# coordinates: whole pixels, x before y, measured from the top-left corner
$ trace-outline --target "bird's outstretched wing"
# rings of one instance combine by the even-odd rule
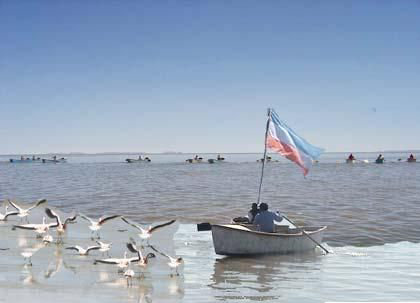
[[[157,253],[169,259],[170,259],[172,258],[168,255],[156,249],[154,246],[150,245],[150,248]]]
[[[10,211],[12,212],[7,212],[4,217],[4,221],[5,220],[10,216],[18,215],[20,213],[17,211]]]
[[[34,205],[28,208],[27,211],[28,211],[39,206],[40,205],[46,203],[47,201],[46,199],[42,199],[38,201],[34,204]]]
[[[108,221],[116,218],[121,217],[121,215],[111,215],[113,216],[104,217],[100,219],[98,223],[101,225]]]
[[[176,220],[172,220],[170,221],[169,221],[165,223],[157,225],[151,228],[149,231],[151,233],[155,231],[160,228],[173,224]]]
[[[73,216],[66,218],[64,224],[68,224],[70,222],[74,222],[76,220],[77,216],[78,215],[73,215]]]
[[[83,214],[79,214],[79,216],[85,220],[90,221],[88,222],[93,223],[96,221],[94,221],[89,217]]]
[[[125,217],[121,217],[122,220],[126,223],[132,226],[141,231],[143,230],[140,226],[136,224],[131,222],[127,219]]]
[[[138,253],[139,251],[139,249],[132,243],[127,243],[126,245],[130,252],[134,253]]]
[[[52,218],[56,218],[59,217],[58,214],[56,214],[53,210],[49,208],[45,208],[45,213],[46,213],[48,217]]]
[[[40,227],[40,224],[25,224],[23,225],[13,225],[13,228],[11,229],[15,230],[16,228],[19,229],[31,230],[35,230]]]
[[[94,264],[100,263],[109,264],[119,264],[121,260],[115,259],[109,258],[111,259],[98,259],[94,261]]]
[[[90,246],[86,249],[86,253],[87,253],[92,250],[98,250],[102,247],[100,246]]]
[[[59,215],[49,208],[45,208],[45,212],[49,218],[56,219],[57,223],[57,225],[61,225],[61,221]]]
[[[20,212],[21,211],[23,210],[20,206],[15,203],[14,201],[8,200],[9,204],[13,207]]]
[[[77,245],[75,246],[67,247],[64,249],[71,250],[75,250],[79,252],[81,251],[79,250],[83,249],[79,246]]]

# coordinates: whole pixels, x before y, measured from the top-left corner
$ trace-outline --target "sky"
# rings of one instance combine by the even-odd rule
[[[234,1],[16,1],[0,0],[0,154],[25,154],[55,152],[215,152],[262,152],[263,148],[267,107],[273,107],[282,120],[308,141],[331,152],[342,151],[420,150],[420,1]]]

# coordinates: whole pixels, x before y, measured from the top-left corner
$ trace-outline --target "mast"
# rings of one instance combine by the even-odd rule
[[[261,192],[263,180],[265,163],[266,162],[267,148],[267,144],[266,144],[268,133],[269,126],[271,119],[271,108],[268,108],[267,110],[267,114],[268,118],[267,120],[266,127],[264,143],[264,155],[263,159],[262,164],[261,176],[260,181],[258,193],[257,205],[261,204],[260,203]]]

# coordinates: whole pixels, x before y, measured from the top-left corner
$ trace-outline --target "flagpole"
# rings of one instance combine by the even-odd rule
[[[271,108],[268,108],[267,113],[268,117],[266,125],[265,137],[264,144],[264,155],[263,159],[262,164],[261,176],[260,181],[258,193],[257,205],[259,205],[260,204],[261,192],[263,180],[265,163],[266,162],[267,146],[266,142],[267,140],[269,126],[271,119]]]

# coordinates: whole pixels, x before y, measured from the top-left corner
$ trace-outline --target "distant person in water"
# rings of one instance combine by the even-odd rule
[[[348,158],[348,160],[355,160],[355,158],[352,153],[351,153]]]
[[[261,211],[258,208],[258,204],[256,203],[252,203],[252,206],[249,212],[248,213],[248,217],[249,223],[253,224],[252,223],[254,222],[255,216]]]
[[[143,159],[142,155],[139,155],[138,159],[140,160],[144,160]]]
[[[198,160],[199,159],[197,154],[196,156],[195,154],[194,160]]]
[[[377,157],[376,161],[383,161],[384,159],[383,155],[381,154]]]
[[[254,223],[254,224],[258,226],[259,231],[266,232],[270,233],[275,232],[275,226],[274,221],[279,222],[281,222],[283,218],[280,214],[272,212],[268,210],[268,205],[265,203],[261,203],[259,209],[259,213],[255,216]]]

